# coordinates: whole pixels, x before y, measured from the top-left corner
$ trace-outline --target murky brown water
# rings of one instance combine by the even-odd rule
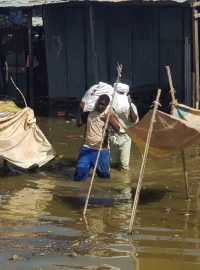
[[[0,193],[1,197],[0,214],[0,269],[39,269],[67,269],[130,270],[184,270],[193,270],[200,269],[200,240],[199,236],[200,226],[200,176],[200,148],[196,146],[186,150],[186,159],[189,177],[191,200],[186,200],[185,189],[181,159],[179,155],[166,159],[159,160],[151,159],[147,162],[136,220],[132,238],[127,234],[131,213],[132,194],[136,188],[141,162],[141,155],[137,149],[133,148],[131,160],[131,170],[127,173],[111,169],[112,178],[109,180],[95,179],[87,212],[87,221],[82,216],[85,199],[90,182],[78,183],[73,181],[74,164],[82,139],[65,138],[65,134],[81,134],[83,130],[75,128],[75,122],[66,123],[65,119],[59,119],[37,118],[39,125],[57,152],[63,159],[38,170],[29,172],[12,168],[12,172],[7,176],[0,176]]]

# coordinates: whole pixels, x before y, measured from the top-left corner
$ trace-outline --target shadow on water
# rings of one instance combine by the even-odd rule
[[[0,177],[4,177],[9,176],[9,177],[24,174],[28,174],[32,175],[40,173],[45,173],[47,174],[51,172],[52,173],[66,175],[70,176],[72,175],[68,172],[70,171],[69,169],[73,167],[75,167],[76,161],[77,160],[67,160],[69,161],[59,159],[57,156],[56,158],[50,161],[46,164],[41,167],[35,166],[31,167],[33,168],[26,169],[20,168],[7,162],[6,166],[0,166]]]
[[[166,196],[166,194],[170,192],[170,190],[162,189],[142,189],[140,193],[139,205],[140,204],[146,204],[148,203],[160,201],[162,199]],[[131,189],[132,199],[134,199],[135,194],[136,190],[137,189]]]
[[[118,189],[114,189],[111,191],[107,189],[105,190],[104,188],[104,190],[100,192],[96,191],[94,193],[99,195],[91,195],[89,200],[88,207],[89,209],[103,207],[113,207],[127,205],[132,203],[134,199],[136,189],[131,190],[129,198],[118,198],[120,197],[114,198],[116,197],[112,194],[119,194],[119,190]],[[83,208],[85,204],[87,194],[85,192],[87,191],[81,191],[83,190],[78,191],[77,189],[76,196],[66,195],[68,196],[60,195],[54,195],[55,199],[58,200],[64,204],[69,205],[73,208],[76,209],[83,209]],[[142,189],[140,195],[139,204],[147,204],[153,202],[157,202],[164,198],[170,191],[165,189]]]

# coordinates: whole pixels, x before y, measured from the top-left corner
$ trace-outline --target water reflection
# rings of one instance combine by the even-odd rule
[[[53,196],[51,191],[49,191],[55,188],[54,180],[50,180],[41,179],[37,180],[37,188],[30,188],[26,187],[20,190],[15,192],[15,191],[10,194],[8,199],[7,199],[6,203],[2,204],[1,209],[0,217],[2,218],[13,219],[21,219],[25,218],[30,219],[36,219],[40,216],[43,215],[47,215],[48,213],[46,210],[47,204],[51,201]]]
[[[40,118],[39,125],[52,144],[58,155],[63,155],[62,166],[42,168],[32,173],[26,172],[4,178],[2,177],[0,182],[2,201],[0,216],[1,220],[8,219],[39,220],[41,224],[37,225],[38,238],[31,243],[35,248],[49,246],[57,253],[65,251],[68,242],[78,256],[72,259],[65,256],[64,260],[55,263],[53,255],[48,257],[56,269],[88,269],[153,270],[186,269],[197,270],[200,266],[200,244],[199,235],[200,221],[199,216],[200,210],[199,149],[197,145],[185,151],[191,198],[189,201],[185,200],[185,187],[181,159],[179,154],[160,160],[148,158],[146,166],[139,204],[137,209],[136,220],[131,241],[127,233],[130,220],[132,204],[141,164],[141,153],[133,146],[131,158],[131,170],[125,173],[111,168],[111,179],[107,181],[95,178],[87,212],[86,221],[82,215],[83,209],[89,185],[89,181],[82,183],[73,182],[72,178],[76,159],[81,142],[81,138],[75,139],[65,136],[67,134],[81,133],[81,130],[77,130],[73,122],[66,124],[65,119],[50,119]],[[21,242],[30,240],[19,238]],[[1,227],[2,231],[7,228]],[[30,269],[28,265],[26,269]]]

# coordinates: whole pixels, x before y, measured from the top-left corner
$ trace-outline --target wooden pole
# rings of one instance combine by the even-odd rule
[[[19,88],[17,86],[14,81],[12,77],[11,76],[11,80],[17,91],[19,91],[19,92],[21,95],[24,101],[25,105],[25,107],[27,107],[27,103],[25,98],[23,94]]]
[[[33,53],[32,36],[32,10],[29,10],[28,13],[28,37],[29,53],[30,64],[29,69],[29,88],[30,100],[30,104],[32,108],[34,105],[34,95],[33,78]]]
[[[171,112],[172,114],[175,107],[174,103],[175,104],[178,103],[175,97],[174,89],[171,75],[170,68],[169,66],[166,66],[167,73],[170,87],[170,92],[172,99],[172,107]],[[184,177],[185,180],[186,194],[187,199],[189,199],[189,190],[188,179],[187,175],[188,176],[186,168],[185,158],[184,156],[184,152],[182,149],[181,153],[183,169]]]
[[[97,156],[97,157],[93,171],[92,177],[91,179],[89,188],[85,203],[84,209],[83,211],[83,215],[87,214],[86,213],[89,199],[92,188],[93,183],[95,174],[101,151],[103,142],[104,140],[105,133],[107,128],[110,115],[110,111],[111,110],[109,109],[106,120],[105,125],[104,127],[101,141]],[[119,82],[120,82],[122,69],[122,65],[118,65],[117,69],[118,73],[118,76],[115,87],[113,97],[114,98],[115,93]],[[113,99],[112,99],[111,105],[110,108],[112,107],[112,105]]]
[[[169,66],[165,66],[167,73],[169,84],[170,88],[170,92],[172,100],[171,110],[171,114],[173,111],[175,106],[174,105],[175,103],[176,105],[177,101],[175,97],[175,92],[172,81],[171,73],[170,68]]]
[[[138,183],[134,199],[134,203],[133,204],[131,218],[129,228],[129,233],[133,232],[132,231],[133,226],[136,214],[137,207],[139,199],[142,182],[146,163],[147,157],[148,152],[153,128],[155,121],[156,112],[158,108],[159,105],[159,101],[161,93],[161,89],[158,89],[156,99],[154,102],[154,106],[150,124],[147,136],[145,148],[143,156],[143,158],[140,172],[139,177]]]
[[[195,74],[196,73],[192,72],[192,105],[194,109],[196,107],[196,103],[195,88]]]
[[[195,81],[195,108],[198,109],[199,109],[199,42],[198,25],[198,19],[196,18],[195,17],[198,12],[196,8],[194,8],[193,11],[193,61],[194,65]]]
[[[94,35],[95,37],[94,23],[93,8],[90,4],[89,8],[89,12],[90,26],[91,38],[92,54],[92,61],[93,65],[94,79],[95,83],[98,83],[99,80],[97,79],[99,78],[98,73],[98,67],[97,54],[95,48],[95,44]]]
[[[189,193],[189,187],[187,174],[186,165],[184,152],[182,149],[181,154],[182,161],[184,174],[185,183],[186,191],[186,196],[188,200],[190,198]]]

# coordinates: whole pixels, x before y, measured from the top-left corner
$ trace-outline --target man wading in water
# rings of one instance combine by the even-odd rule
[[[95,166],[95,164],[100,146],[102,139],[103,132],[107,116],[109,111],[109,107],[110,99],[108,95],[105,94],[100,96],[96,103],[95,110],[91,112],[83,112],[84,102],[80,103],[79,111],[77,117],[77,127],[80,127],[86,124],[85,137],[84,145],[80,149],[78,159],[74,176],[74,181],[83,181],[87,179],[89,175],[90,168]],[[109,178],[110,176],[109,170],[110,170],[109,154],[108,135],[108,130],[107,128],[100,153],[99,159],[96,170],[97,175],[102,178]],[[115,114],[111,110],[108,123],[115,131],[119,131],[120,127],[118,120]]]

